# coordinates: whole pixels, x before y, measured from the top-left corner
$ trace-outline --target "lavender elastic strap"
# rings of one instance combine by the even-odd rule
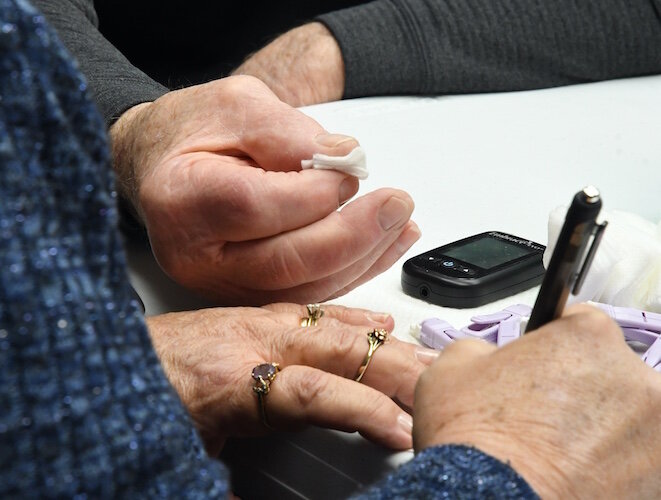
[[[426,346],[435,349],[442,349],[447,345],[454,341],[459,333],[455,328],[446,321],[436,318],[430,318],[425,320],[421,324],[420,337],[419,341]]]
[[[495,313],[484,315],[476,315],[471,318],[472,323],[467,326],[462,328],[460,331],[468,336],[485,340],[492,342],[496,342],[498,337],[498,331],[502,322],[511,318],[520,318],[523,316],[529,316],[531,312],[531,307],[524,304],[516,304],[507,307],[501,311]]]
[[[632,308],[614,306],[607,304],[592,302],[591,304],[597,307],[608,314],[611,318],[617,322],[620,327],[645,330],[661,334],[661,314],[644,311]]]

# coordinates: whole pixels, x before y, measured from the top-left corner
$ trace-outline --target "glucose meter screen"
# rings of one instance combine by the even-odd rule
[[[489,269],[534,252],[528,248],[491,237],[483,237],[450,249],[443,252],[445,255],[484,269]]]

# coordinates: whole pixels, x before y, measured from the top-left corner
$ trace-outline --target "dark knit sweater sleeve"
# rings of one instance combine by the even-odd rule
[[[402,466],[380,483],[355,498],[360,500],[449,498],[458,499],[538,499],[537,495],[523,479],[509,466],[474,448],[458,445],[447,445],[427,449],[418,454],[414,459]]]
[[[379,0],[370,3],[324,15],[319,18],[334,34],[342,50],[346,73],[345,98],[379,94],[431,94],[523,90],[650,74],[661,72],[661,0],[501,0]]]
[[[98,21],[93,4],[93,0],[33,0],[33,4],[43,12],[51,25],[55,27],[62,41],[69,51],[78,61],[81,71],[87,78],[92,96],[96,102],[107,125],[112,124],[124,111],[137,104],[154,100],[166,93],[168,89],[153,80],[129,62],[98,30]]]

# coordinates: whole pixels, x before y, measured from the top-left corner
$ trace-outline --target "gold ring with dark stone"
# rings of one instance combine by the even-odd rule
[[[374,353],[381,345],[387,341],[388,333],[385,329],[375,329],[367,333],[367,339],[369,347],[366,355],[354,378],[355,382],[360,382],[362,379],[372,359]]]
[[[277,374],[280,370],[280,367],[278,363],[271,362],[258,365],[253,368],[251,376],[255,381],[255,383],[252,390],[257,394],[258,399],[260,416],[262,423],[269,429],[273,429],[269,422],[266,414],[265,401],[266,396],[270,391],[271,382],[276,378]]]

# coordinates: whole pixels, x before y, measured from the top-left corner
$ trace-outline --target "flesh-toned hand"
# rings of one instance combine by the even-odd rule
[[[344,94],[345,76],[344,63],[339,45],[329,30],[321,23],[316,22],[303,25],[286,32],[252,55],[233,72],[237,75],[252,75],[265,82],[281,100],[295,107],[340,100]]]
[[[280,303],[258,308],[216,308],[147,318],[150,336],[168,377],[190,412],[211,454],[218,452],[226,437],[263,434],[268,431],[261,420],[257,396],[253,390],[252,369],[259,364],[277,362],[281,368],[264,399],[268,424],[278,430],[292,430],[311,424],[349,431],[358,431],[366,437],[389,447],[403,449],[411,447],[411,417],[401,408],[412,407],[415,384],[421,372],[437,356],[436,352],[391,337],[375,351],[360,384],[353,380],[368,351],[367,333],[376,328],[392,330],[394,323],[390,315],[339,306],[324,306],[325,313],[316,326],[300,327],[301,318],[306,316],[306,306]]]
[[[386,188],[371,192],[337,209],[357,192],[358,180],[338,172],[325,170],[301,170],[300,162],[316,153],[343,156],[359,144],[351,137],[326,133],[318,123],[277,99],[265,85],[253,77],[232,77],[166,94],[158,100],[132,108],[111,129],[114,161],[122,193],[130,199],[146,226],[154,254],[164,271],[178,282],[222,304],[259,305],[276,301],[317,302],[342,294],[387,269],[419,238],[419,229],[410,219],[414,204],[406,192]]]
[[[472,445],[513,466],[543,498],[658,498],[661,491],[661,375],[644,364],[625,343],[621,329],[604,314],[590,306],[580,305],[569,309],[565,316],[500,349],[481,341],[460,341],[446,348],[440,358],[420,378],[415,398],[414,441],[416,449],[448,443]]]

